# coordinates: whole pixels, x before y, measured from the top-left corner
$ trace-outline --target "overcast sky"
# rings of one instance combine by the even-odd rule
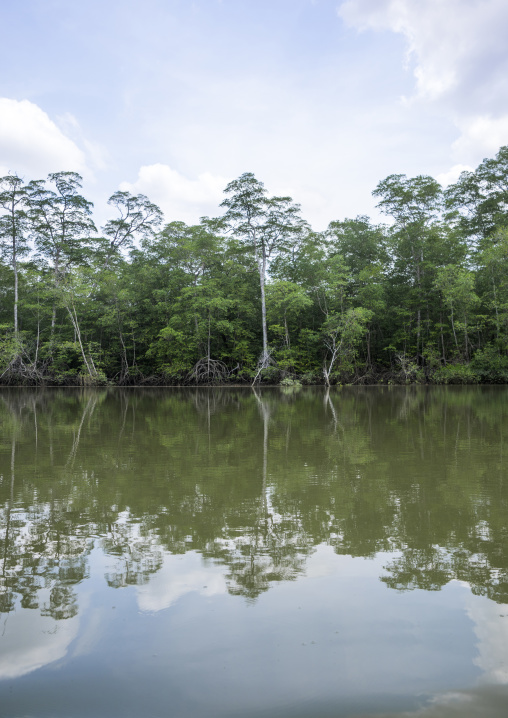
[[[318,230],[333,220],[375,213],[372,189],[390,173],[429,174],[445,183],[455,179],[461,169],[472,168],[508,141],[508,2],[504,0],[174,0],[84,0],[78,3],[65,0],[6,0],[0,4],[2,39],[0,47],[0,173],[14,172],[28,179],[44,178],[50,171],[75,170],[84,175],[84,194],[96,203],[99,221],[107,219],[106,199],[119,188],[146,194],[164,210],[167,221],[197,222],[201,215],[217,215],[225,184],[245,172],[254,172],[272,194],[289,194],[302,205],[303,216]]]

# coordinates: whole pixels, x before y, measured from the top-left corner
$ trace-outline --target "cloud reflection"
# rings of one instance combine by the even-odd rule
[[[137,599],[139,610],[149,612],[156,612],[168,608],[184,595],[195,592],[203,596],[210,596],[227,593],[227,587],[224,575],[224,568],[219,565],[204,562],[200,554],[192,551],[182,555],[165,555],[162,567],[156,574],[152,575],[147,584],[137,587]]]
[[[28,609],[22,609],[6,616],[1,637],[2,650],[0,654],[0,679],[13,679],[25,675],[62,658],[67,654],[70,645],[77,635],[80,623],[78,617],[71,618],[64,621],[56,621],[52,618],[42,616],[36,611]]]

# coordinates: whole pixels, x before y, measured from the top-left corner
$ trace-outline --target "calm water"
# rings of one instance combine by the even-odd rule
[[[505,717],[508,713],[508,389],[504,387],[438,388],[389,387],[323,389],[91,390],[1,390],[0,395],[0,717],[5,718],[236,717],[323,718],[344,716]]]

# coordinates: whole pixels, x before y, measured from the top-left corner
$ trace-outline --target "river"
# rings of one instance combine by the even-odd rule
[[[508,715],[508,387],[386,387],[165,389],[1,389],[0,394],[0,715],[4,718],[191,718],[308,718],[398,716],[430,718]]]

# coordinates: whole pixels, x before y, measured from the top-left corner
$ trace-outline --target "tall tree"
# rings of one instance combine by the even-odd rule
[[[27,190],[22,180],[15,175],[8,175],[0,179],[0,208],[4,210],[4,214],[0,216],[0,247],[2,255],[7,257],[14,274],[14,335],[16,342],[19,338],[18,309],[18,288],[19,284],[18,275],[18,259],[29,251],[27,240]]]
[[[282,346],[278,351],[278,364],[286,369],[294,370],[296,355],[291,346],[290,331],[291,325],[298,325],[298,320],[302,315],[313,303],[302,287],[295,283],[283,280],[267,283],[266,291],[269,299],[268,310],[268,318],[271,323],[271,331],[276,333],[282,338]]]
[[[346,219],[342,221],[333,221],[329,224],[326,234],[330,250],[340,253],[355,278],[364,269],[380,262],[386,264],[388,260],[385,235],[382,228],[371,224],[370,220],[367,216],[361,215],[353,219]]]
[[[380,198],[378,206],[382,212],[392,217],[395,223],[391,230],[392,246],[396,267],[405,276],[414,294],[413,304],[416,317],[416,354],[418,358],[423,348],[422,337],[422,316],[425,304],[425,288],[428,284],[427,277],[429,247],[438,239],[437,223],[442,207],[442,190],[438,182],[429,176],[419,176],[409,179],[404,175],[391,175],[379,183],[372,195]]]
[[[508,230],[500,229],[496,233],[490,246],[476,256],[478,267],[477,274],[478,284],[487,321],[494,329],[494,336],[497,349],[506,353],[508,346]]]
[[[56,189],[49,189],[43,180],[30,182],[27,187],[28,197],[28,216],[37,254],[52,267],[55,295],[51,324],[51,337],[55,334],[57,297],[61,282],[74,265],[84,262],[89,249],[86,240],[96,228],[91,217],[93,204],[84,198],[80,192],[82,185],[82,177],[74,172],[60,172],[49,174],[48,179]]]
[[[117,191],[109,198],[108,203],[118,211],[119,216],[108,221],[103,228],[103,232],[109,243],[105,251],[105,266],[108,267],[113,256],[118,255],[121,249],[132,249],[134,240],[151,238],[162,222],[163,218],[162,210],[143,195],[132,195],[125,191]]]
[[[450,318],[455,346],[458,352],[460,351],[457,336],[457,328],[463,332],[464,340],[464,359],[469,362],[470,354],[469,327],[472,310],[479,303],[479,299],[474,290],[474,276],[472,271],[456,265],[449,265],[438,269],[436,281],[436,287],[441,291],[444,301],[450,312]]]
[[[292,202],[291,197],[267,197],[264,185],[251,173],[245,173],[237,179],[228,184],[224,192],[229,196],[220,204],[227,209],[224,219],[238,239],[250,247],[254,254],[260,281],[262,328],[262,353],[258,363],[259,372],[270,365],[270,354],[268,344],[265,285],[269,259],[277,253],[287,251],[292,239],[301,232],[304,224],[299,215],[300,207]]]
[[[100,246],[99,255],[102,265],[100,272],[101,297],[106,308],[100,320],[105,329],[114,329],[115,341],[119,342],[121,365],[119,376],[120,383],[128,383],[135,372],[136,359],[137,331],[139,327],[139,308],[135,309],[132,302],[132,293],[129,284],[129,264],[125,255],[126,250],[133,249],[136,240],[146,242],[153,238],[163,218],[161,210],[144,195],[132,195],[125,191],[117,191],[108,199],[108,204],[117,210],[118,216],[107,221],[102,230],[104,235],[99,241]]]
[[[478,244],[480,249],[487,247],[491,241],[496,241],[496,231],[501,227],[508,228],[508,146],[502,146],[494,158],[485,158],[474,172],[463,172],[456,183],[448,187],[445,193],[447,206],[451,210],[450,219],[455,221],[475,248]]]

